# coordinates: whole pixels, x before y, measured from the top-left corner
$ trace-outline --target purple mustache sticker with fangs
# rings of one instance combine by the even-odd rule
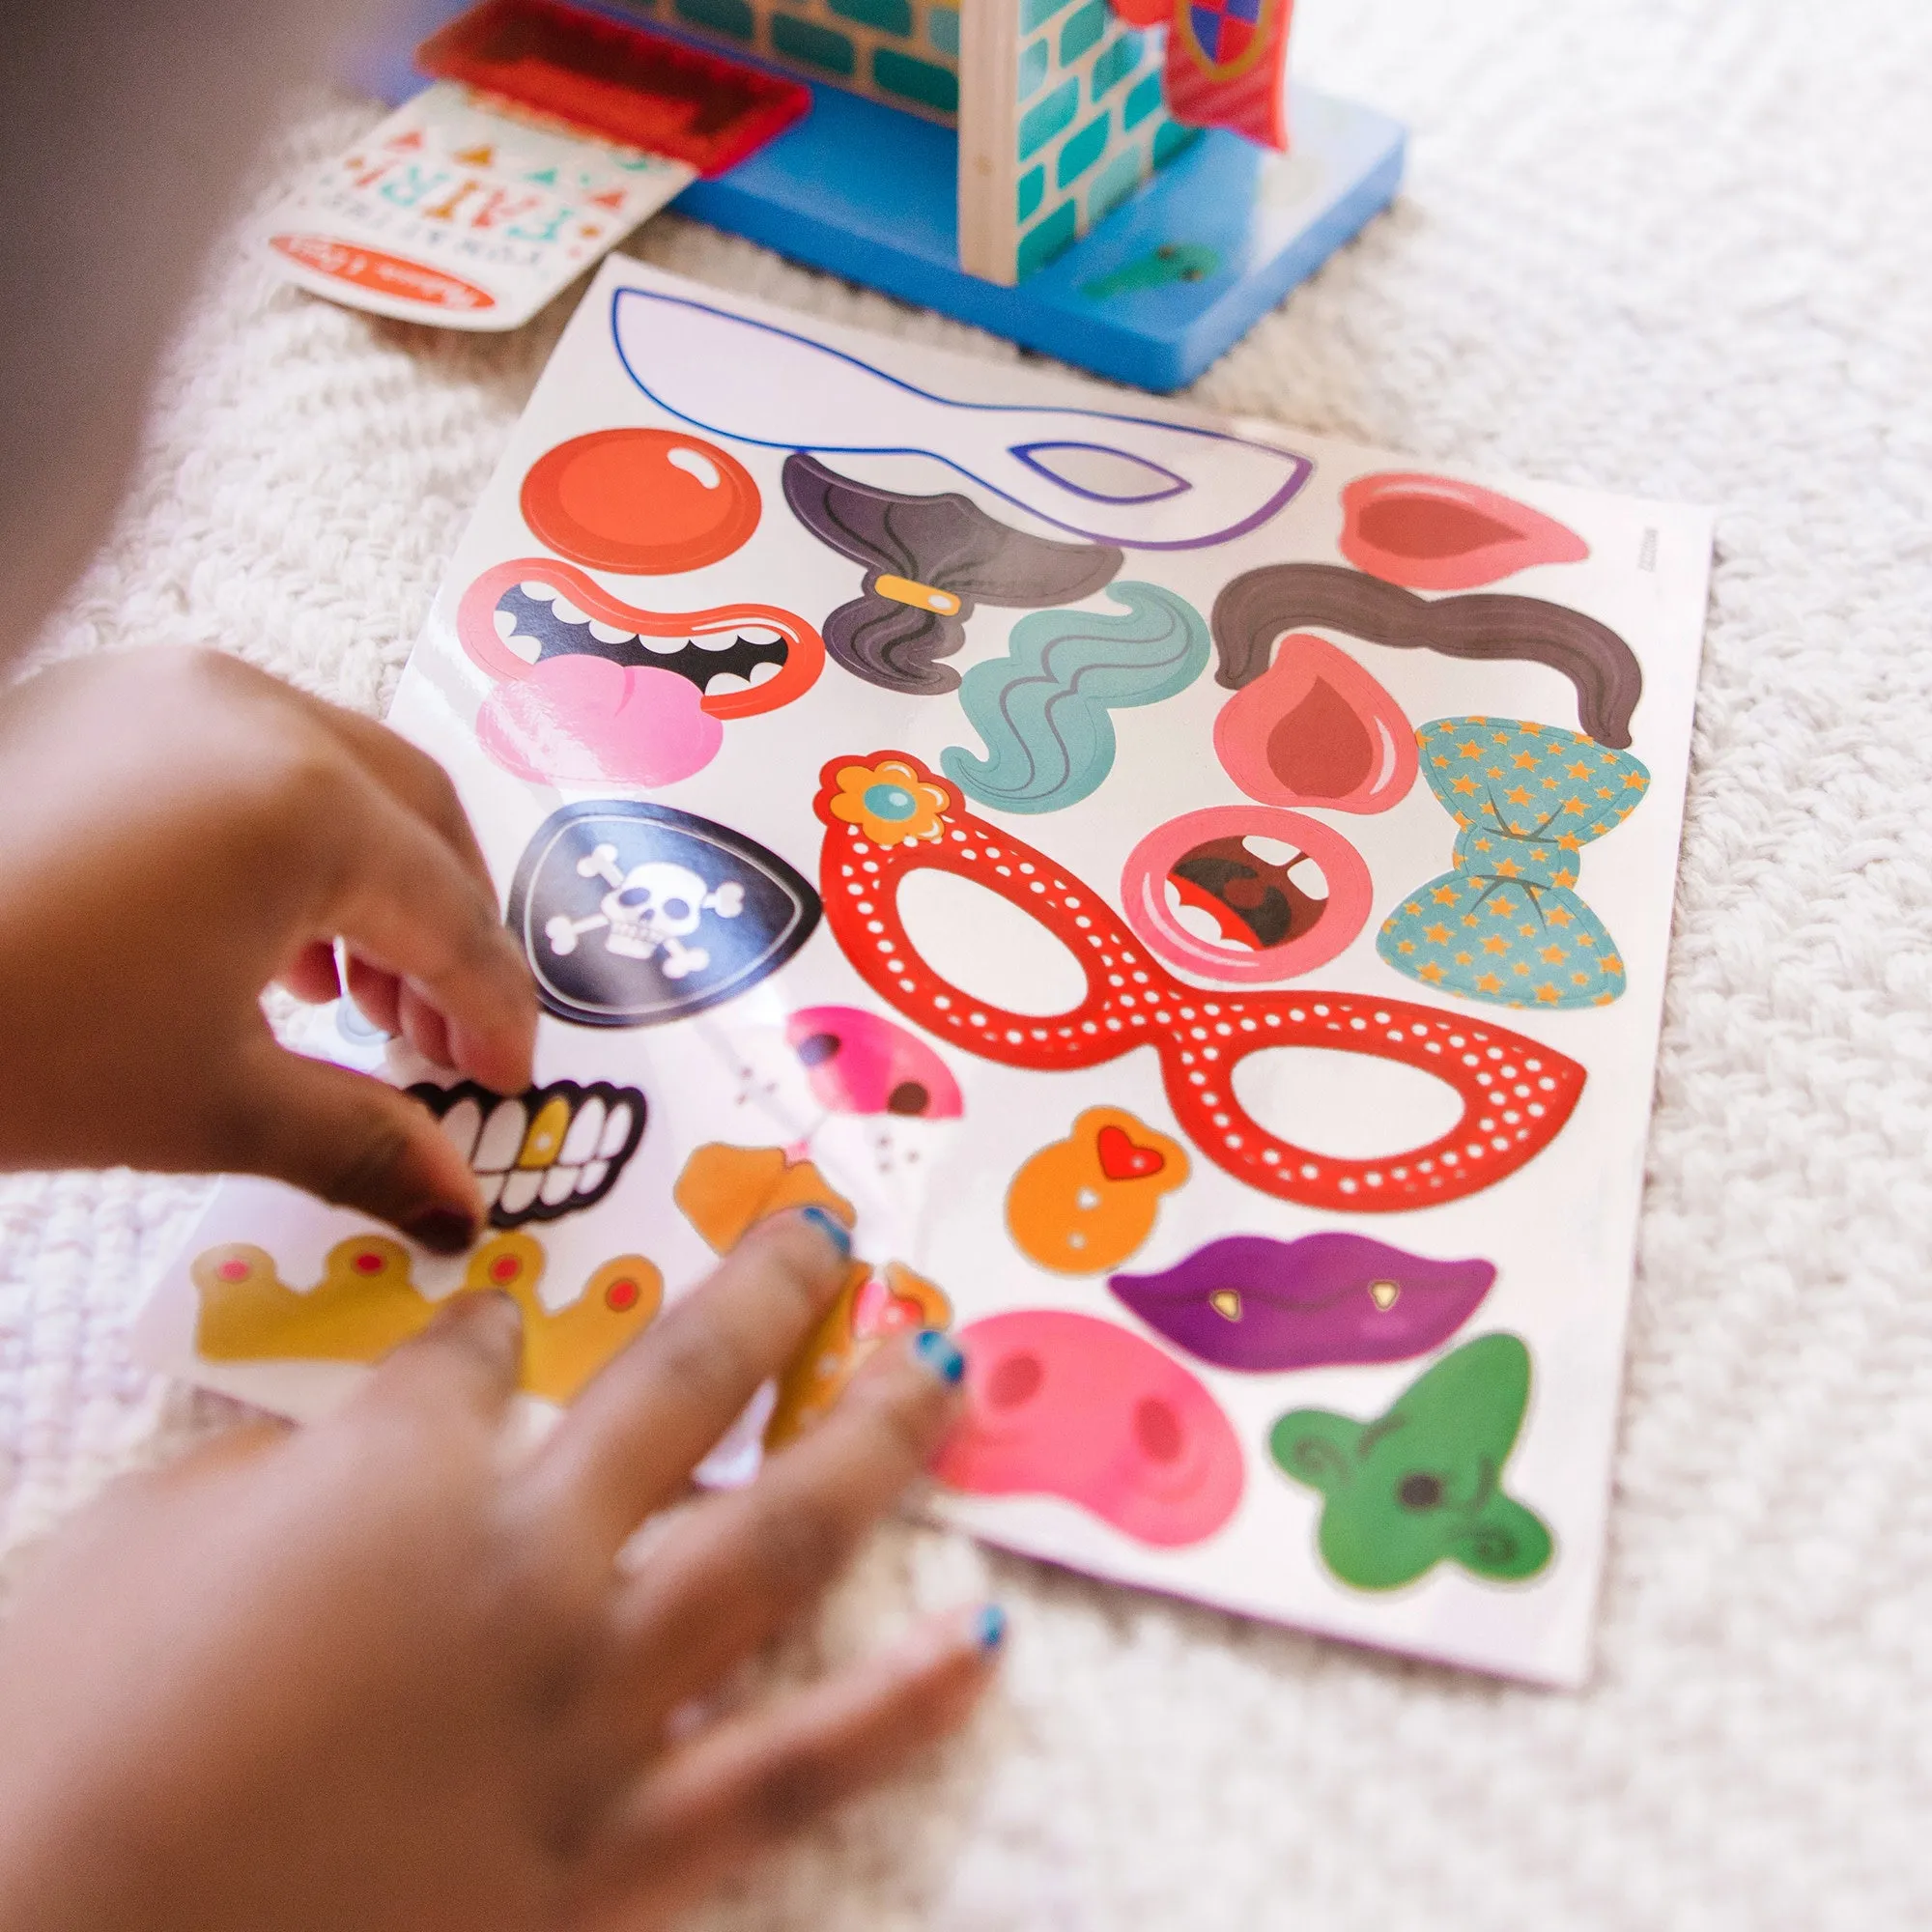
[[[1111,1275],[1108,1287],[1133,1313],[1175,1346],[1216,1367],[1251,1373],[1400,1360],[1428,1352],[1448,1339],[1476,1310],[1495,1279],[1496,1267],[1485,1260],[1437,1261],[1349,1232],[1321,1232],[1289,1242],[1254,1235],[1214,1239],[1164,1272]]]

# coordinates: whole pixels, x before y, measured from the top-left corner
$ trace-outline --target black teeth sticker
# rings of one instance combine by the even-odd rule
[[[640,1090],[605,1083],[555,1082],[510,1096],[499,1095],[469,1080],[448,1088],[422,1082],[406,1090],[439,1118],[444,1132],[477,1175],[493,1227],[509,1230],[534,1221],[553,1221],[601,1202],[611,1191],[643,1137],[648,1106]]]
[[[558,613],[551,600],[530,595],[520,585],[512,585],[497,600],[497,627],[507,647],[531,663],[565,656],[597,656],[621,667],[658,668],[682,676],[703,693],[710,680],[725,672],[751,684],[753,672],[764,665],[781,668],[787,662],[789,646],[782,635],[758,635],[755,626],[711,648],[694,639],[661,651],[637,635],[614,639],[599,637],[591,619],[572,621]],[[534,657],[511,639],[536,647]],[[511,627],[506,631],[501,620],[507,618]]]

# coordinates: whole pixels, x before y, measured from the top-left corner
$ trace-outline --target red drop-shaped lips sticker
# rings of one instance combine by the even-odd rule
[[[1280,640],[1270,669],[1232,696],[1215,719],[1215,750],[1230,777],[1251,797],[1267,804],[1374,813],[1388,810],[1406,796],[1417,775],[1417,753],[1413,728],[1393,696],[1345,651],[1311,633],[1291,633]]]
[[[1418,472],[1384,472],[1354,479],[1341,494],[1346,525],[1338,547],[1350,563],[1378,579],[1415,590],[1461,591],[1488,584],[1533,565],[1584,561],[1589,546],[1566,526],[1518,500],[1473,483]]]

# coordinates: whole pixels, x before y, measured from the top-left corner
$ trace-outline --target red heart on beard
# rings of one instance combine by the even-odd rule
[[[852,1328],[855,1339],[882,1338],[925,1326],[924,1310],[916,1298],[895,1293],[883,1278],[875,1275],[868,1278],[860,1288],[853,1303]]]
[[[1157,1150],[1134,1143],[1124,1129],[1115,1123],[1101,1128],[1095,1139],[1100,1168],[1107,1179],[1120,1181],[1148,1177],[1161,1172],[1166,1163],[1164,1157]]]

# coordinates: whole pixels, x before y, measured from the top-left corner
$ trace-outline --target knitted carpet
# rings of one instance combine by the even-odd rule
[[[859,1650],[917,1605],[991,1590],[1012,1610],[1011,1660],[990,1710],[920,1778],[847,1814],[703,1919],[721,1931],[1132,1932],[1202,1928],[1890,1928],[1932,1923],[1922,1808],[1932,1794],[1932,765],[1922,706],[1932,707],[1932,11],[1911,0],[1770,5],[1738,0],[1302,0],[1301,71],[1410,123],[1412,168],[1400,204],[1201,382],[1196,399],[1415,454],[1723,506],[1649,1176],[1599,1670],[1582,1695],[1540,1693],[1400,1662],[1080,1580],[909,1526],[887,1529],[780,1673]],[[138,486],[116,533],[47,634],[56,654],[181,640],[228,648],[348,704],[382,709],[458,531],[572,299],[511,340],[464,339],[372,322],[280,289],[227,252],[171,358]],[[0,1545],[18,1545],[121,1467],[175,1449],[230,1411],[153,1385],[127,1361],[119,1324],[200,1197],[200,1184],[119,1176],[14,1179],[0,1193]],[[1017,351],[666,216],[633,244],[650,262],[825,316],[1005,359]],[[257,198],[373,119],[366,105],[310,99],[294,112]]]

